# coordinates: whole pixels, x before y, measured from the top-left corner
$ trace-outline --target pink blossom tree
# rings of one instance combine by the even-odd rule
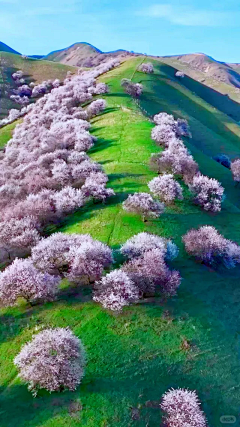
[[[163,395],[161,404],[161,408],[164,413],[164,427],[207,427],[207,422],[206,418],[204,414],[200,408],[200,404],[199,400],[195,391],[191,391],[184,389],[171,389]]]
[[[120,270],[115,270],[103,277],[101,281],[97,282],[95,288],[94,293],[93,300],[100,303],[103,307],[115,311],[121,311],[123,307],[131,304],[137,302],[139,297],[139,293],[138,289],[131,280],[125,272],[119,269]]]
[[[136,193],[132,195],[129,195],[127,199],[123,202],[123,209],[130,213],[134,213],[142,216],[143,221],[146,221],[146,218],[157,218],[163,213],[165,208],[163,203],[156,201],[152,198],[150,194],[146,193]]]
[[[142,84],[136,83],[134,83],[130,80],[126,79],[122,79],[121,84],[121,85],[127,93],[131,96],[136,97],[136,98],[141,96],[143,88]]]
[[[166,264],[163,255],[163,250],[156,248],[151,250],[144,252],[142,256],[134,258],[124,265],[123,269],[128,275],[139,290],[140,295],[158,292],[165,296],[174,296],[181,282],[181,278],[179,272],[170,270]]]
[[[240,181],[240,159],[238,159],[234,160],[231,164],[231,171],[233,176],[234,182],[235,180],[238,184]]]
[[[154,72],[153,65],[152,63],[143,63],[139,68],[139,70],[147,74],[150,74]]]
[[[34,336],[32,340],[23,346],[19,354],[15,357],[14,362],[15,366],[19,369],[19,376],[24,382],[28,384],[28,388],[35,397],[40,389],[45,389],[49,392],[67,390],[75,390],[80,383],[84,373],[84,369],[86,361],[85,351],[80,339],[76,337],[70,329],[66,328],[56,328],[54,329],[46,329]]]
[[[148,183],[148,186],[151,192],[162,201],[166,203],[170,203],[174,201],[175,199],[182,200],[183,200],[182,189],[182,188],[179,183],[175,180],[174,179],[172,174],[164,174],[164,175],[154,178]]]
[[[224,238],[214,227],[210,226],[203,226],[198,229],[193,229],[189,231],[184,235],[182,239],[185,245],[185,249],[189,255],[194,256],[198,259],[208,264],[213,264],[217,266],[222,263],[228,268],[233,268],[238,263],[240,263],[240,246],[230,240]]]
[[[99,280],[105,269],[109,267],[113,262],[113,257],[111,249],[106,245],[94,239],[89,234],[74,234],[68,235],[59,232],[54,234],[47,238],[40,241],[32,250],[32,259],[34,264],[39,270],[48,272],[51,274],[58,274],[62,277],[66,277],[70,280],[82,283],[88,283]]]
[[[175,74],[176,77],[181,79],[185,77],[185,75],[182,71],[178,70]]]
[[[32,259],[20,259],[16,258],[10,266],[0,273],[0,301],[5,306],[10,306],[15,304],[20,296],[31,303],[53,301],[55,297],[59,283],[59,277],[53,276],[47,273],[43,273],[36,269],[31,260]]]
[[[141,232],[127,240],[121,247],[120,250],[123,255],[130,259],[137,257],[143,256],[145,252],[150,251],[154,249],[158,249],[162,253],[161,257],[167,260],[172,260],[178,256],[179,251],[176,245],[172,241],[157,235],[152,234],[144,232]]]
[[[195,175],[192,182],[189,187],[194,197],[195,203],[201,206],[204,210],[208,211],[217,212],[221,211],[221,205],[224,198],[224,189],[221,185],[216,179],[210,178],[206,176],[200,175]]]

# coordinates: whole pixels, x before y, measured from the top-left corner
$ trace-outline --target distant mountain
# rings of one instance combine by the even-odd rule
[[[16,51],[4,43],[2,42],[0,42],[0,52],[7,52],[17,54],[21,55],[20,54],[20,53]]]
[[[103,52],[90,44],[83,42],[79,42],[81,43],[76,43],[64,49],[58,50],[50,53],[43,58],[46,60],[57,62],[73,66],[91,67],[97,65],[101,62],[108,57],[113,57],[121,55],[127,56],[128,54],[131,55],[130,53],[124,50],[118,50],[110,52]]]
[[[183,64],[187,65],[189,68],[201,73],[205,74],[208,79],[211,78],[219,81],[233,86],[236,88],[240,88],[240,64],[228,64],[223,62],[217,61],[211,57],[202,53],[197,53],[193,54],[188,54],[169,56],[163,57],[169,64],[172,60],[176,65],[176,63]]]

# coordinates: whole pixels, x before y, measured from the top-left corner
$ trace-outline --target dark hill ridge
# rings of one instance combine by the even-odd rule
[[[0,41],[0,52],[9,52],[7,53],[21,54],[4,43]]]

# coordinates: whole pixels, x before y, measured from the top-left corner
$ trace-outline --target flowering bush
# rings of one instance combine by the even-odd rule
[[[89,234],[72,234],[68,235],[60,232],[54,234],[47,238],[40,241],[32,250],[32,259],[37,268],[42,271],[46,271],[51,274],[58,274],[62,276],[81,283],[92,282],[100,278],[105,268],[109,267],[113,261],[112,251],[108,246],[94,239]]]
[[[123,208],[128,212],[135,213],[141,215],[144,222],[147,218],[158,218],[164,211],[164,204],[154,200],[148,193],[136,193],[132,195],[129,195],[127,199],[123,202]]]
[[[167,260],[171,260],[177,257],[179,252],[177,247],[172,241],[150,233],[142,232],[135,235],[129,239],[121,246],[120,250],[122,254],[130,259],[136,257],[143,256],[145,252],[150,251],[154,249],[161,251],[161,256]]]
[[[53,300],[57,292],[57,288],[59,284],[60,279],[47,273],[43,273],[37,270],[30,259],[24,259],[24,260],[16,258],[10,266],[0,273],[0,300],[3,305],[8,306],[14,305],[19,297],[25,298],[30,303],[41,301],[44,302]]]
[[[154,196],[159,197],[162,201],[166,203],[170,203],[176,199],[181,200],[183,199],[182,190],[182,189],[180,185],[177,181],[175,181],[172,174],[164,174],[164,175],[154,178],[148,183],[148,186],[150,190],[154,195]]]
[[[234,181],[239,182],[240,182],[240,159],[237,159],[231,163],[231,170],[233,177]]]
[[[143,63],[139,68],[139,70],[145,73],[150,74],[154,72],[153,65],[152,63]]]
[[[19,376],[24,382],[28,383],[28,389],[36,396],[39,389],[45,389],[50,392],[57,391],[61,391],[66,389],[75,390],[80,383],[84,374],[85,360],[85,353],[84,348],[80,340],[74,335],[70,329],[58,328],[53,329],[47,329],[34,336],[32,340],[23,346],[20,352],[14,359],[14,363],[19,370]]]
[[[188,232],[182,238],[185,245],[185,248],[189,255],[192,255],[203,261],[208,264],[213,264],[217,265],[222,262],[227,268],[233,268],[238,263],[240,263],[240,246],[230,240],[224,238],[214,227],[210,226],[203,226],[198,229],[193,229]]]
[[[125,90],[128,94],[134,97],[139,97],[142,93],[143,86],[142,85],[138,83],[134,83],[127,79],[122,79],[121,84],[121,85]]]
[[[175,148],[173,149],[172,147],[166,150],[161,153],[153,154],[150,160],[150,168],[159,173],[169,173],[176,174],[182,176],[186,184],[191,184],[194,177],[198,172],[198,166],[191,155],[188,154],[186,150]]]
[[[194,177],[192,183],[189,187],[194,196],[195,203],[201,206],[205,210],[215,212],[221,211],[221,204],[224,198],[224,189],[219,182],[215,179],[207,177],[208,176],[199,175]]]
[[[139,290],[140,294],[155,293],[156,290],[160,291],[164,296],[172,296],[176,294],[176,291],[181,282],[181,278],[179,272],[175,271],[170,271],[164,260],[162,249],[156,248],[145,252],[144,252],[142,256],[134,258],[124,265],[123,269],[128,275]]]
[[[164,427],[207,427],[207,422],[204,414],[200,408],[200,403],[198,399],[197,395],[195,391],[191,391],[184,389],[171,389],[163,395],[162,403],[161,404],[161,408],[164,413]]]
[[[103,277],[101,281],[96,283],[93,300],[100,303],[105,308],[115,311],[121,311],[124,306],[127,306],[137,301],[139,297],[139,293],[138,289],[131,280],[125,272],[119,269],[120,270],[115,270]]]
[[[178,70],[175,74],[176,77],[181,79],[185,77],[185,75],[182,71]]]

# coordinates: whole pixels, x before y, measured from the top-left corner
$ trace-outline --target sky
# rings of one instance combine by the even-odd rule
[[[201,52],[211,56],[220,61],[233,62],[240,62],[240,52],[238,47],[240,39],[240,0],[181,0],[165,0],[161,1],[155,0],[23,0],[0,0],[0,40],[19,52],[27,55],[36,54],[40,55],[69,46],[76,42],[88,42],[103,51],[122,49],[159,56],[189,53]]]

